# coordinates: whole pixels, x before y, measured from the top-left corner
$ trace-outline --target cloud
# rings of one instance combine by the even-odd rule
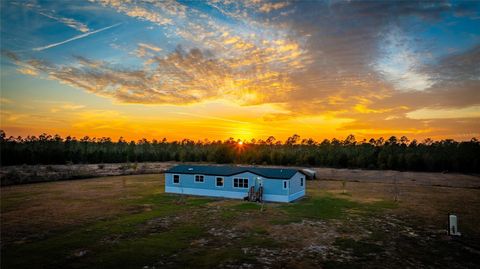
[[[18,113],[14,111],[6,110],[2,109],[1,111],[0,109],[0,118],[1,118],[3,123],[2,125],[10,123],[15,123],[19,121],[28,117],[29,117],[29,115],[24,113]]]
[[[74,19],[70,18],[63,17],[54,13],[54,11],[51,11],[43,8],[39,5],[32,3],[23,3],[21,4],[14,2],[11,4],[20,5],[26,8],[30,9],[39,14],[46,17],[61,23],[67,26],[84,33],[89,32],[90,30],[87,25]]]
[[[133,7],[133,8],[125,10],[126,9],[122,10],[124,12],[129,16],[151,21],[160,25],[172,24],[172,19],[163,17],[158,15],[157,13],[153,13],[143,8],[136,6]]]
[[[288,30],[273,23],[250,21],[254,17],[240,12],[244,8],[254,10],[252,5],[257,6],[269,3],[267,2],[245,2],[245,4],[234,3],[208,3],[217,8],[235,20],[244,19],[241,23],[246,23],[250,27],[239,27],[235,25],[230,25],[209,13],[195,8],[188,7],[176,2],[155,2],[151,3],[139,2],[105,1],[98,1],[103,5],[114,9],[119,12],[134,18],[154,23],[161,26],[167,37],[183,39],[189,48],[198,48],[204,50],[215,51],[218,58],[227,58],[229,62],[233,57],[242,65],[267,65],[274,66],[278,69],[287,69],[291,71],[300,70],[305,67],[307,61],[306,54],[299,41],[289,38]],[[225,11],[226,5],[232,5],[230,12]],[[140,10],[143,12],[127,12],[132,10]],[[279,7],[273,3],[273,7]],[[168,22],[163,20],[168,18]]]
[[[476,118],[480,118],[480,106],[470,106],[472,107],[467,107],[455,109],[436,109],[424,108],[410,112],[406,114],[407,117],[413,119],[451,119]]]
[[[142,43],[138,43],[138,46],[136,50],[135,49],[135,54],[139,57],[143,58],[146,57],[151,57],[162,50],[161,48],[150,44]]]
[[[443,58],[436,64],[424,67],[424,71],[436,79],[434,80],[445,83],[480,80],[480,65],[478,64],[480,61],[480,44],[477,45],[465,51],[458,52]]]
[[[58,65],[39,60],[20,61],[21,65],[37,72],[48,74],[48,77],[99,95],[113,98],[120,102],[131,103],[180,104],[194,103],[217,99],[227,99],[239,104],[250,105],[282,99],[291,88],[288,78],[284,77],[279,73],[257,66],[253,69],[244,66],[238,67],[233,65],[235,60],[218,59],[205,53],[198,49],[187,51],[178,46],[177,50],[164,57],[157,57],[149,59],[144,69],[134,70],[123,70],[103,61],[94,61],[81,57],[76,57],[76,63],[70,66]]]
[[[68,43],[72,41],[87,37],[94,34],[107,30],[111,28],[119,26],[122,23],[119,23],[109,26],[93,31],[82,34],[76,36],[60,42],[50,44],[45,46],[34,48],[31,50],[37,51],[41,51],[55,47],[61,45]]]
[[[81,111],[75,115],[75,121],[72,125],[72,129],[89,130],[105,130],[122,131],[128,128],[129,125],[133,124],[132,120],[127,116],[117,111],[113,110],[89,110],[85,111]]]
[[[43,11],[39,11],[38,13],[53,20],[57,21],[66,25],[81,32],[86,33],[90,31],[90,30],[86,24],[82,23],[70,18],[59,17],[55,15],[47,13],[48,12]]]
[[[23,74],[33,76],[37,76],[38,74],[38,73],[34,68],[28,67],[21,67],[23,68],[19,68],[16,70]]]
[[[86,107],[85,105],[82,105],[70,103],[65,103],[59,106],[54,107],[50,109],[50,112],[55,113],[62,111],[74,111],[82,109]]]
[[[13,100],[6,98],[0,97],[0,104],[13,104],[14,102]]]
[[[248,124],[248,122],[244,121],[234,120],[227,118],[222,117],[208,116],[196,114],[183,112],[178,112],[174,114],[183,115],[185,115],[191,117],[201,118],[206,119],[211,119],[217,121],[223,121],[232,123],[243,124]]]
[[[140,2],[142,1],[137,2],[114,0],[90,0],[93,2],[97,2],[104,6],[112,7],[118,12],[122,13],[128,16],[142,20],[151,22],[161,26],[172,25],[175,19],[184,17],[185,15],[186,7],[175,1],[164,1]]]
[[[259,11],[268,13],[269,12],[283,8],[289,5],[289,3],[287,2],[277,2],[273,3],[264,3],[260,5]]]
[[[422,65],[419,60],[426,56],[412,51],[412,44],[397,27],[393,27],[383,40],[385,44],[381,49],[380,55],[381,55],[375,65],[377,72],[383,76],[383,78],[391,82],[399,90],[424,90],[430,87],[434,83],[432,78],[427,73],[421,72]]]
[[[274,104],[281,109],[263,116],[265,121],[281,121],[319,117],[339,120],[339,130],[346,131],[350,130],[365,134],[383,134],[388,132],[417,133],[441,132],[440,117],[450,118],[448,122],[461,127],[460,121],[437,111],[458,111],[479,104],[479,44],[468,50],[457,48],[456,54],[432,53],[432,39],[419,35],[442,21],[443,16],[474,16],[470,10],[473,3],[455,3],[330,1],[326,2],[214,1],[192,5],[177,2],[127,1],[102,0],[97,3],[131,19],[152,25],[171,43],[148,40],[135,39],[135,48],[127,53],[135,56],[135,65],[122,64],[124,59],[107,60],[76,57],[70,62],[62,64],[23,57],[14,61],[19,65],[19,72],[37,76],[44,76],[122,103],[185,105],[220,100],[242,105]],[[437,115],[436,119],[416,117],[426,111]],[[173,49],[173,42],[182,45]],[[56,46],[72,40],[46,46]]]

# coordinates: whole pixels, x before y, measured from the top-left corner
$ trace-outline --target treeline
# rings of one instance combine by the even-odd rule
[[[1,156],[1,165],[39,164],[105,163],[160,161],[203,162],[253,164],[279,165],[320,166],[343,168],[384,169],[419,171],[431,171],[480,172],[480,142],[474,138],[470,141],[459,142],[449,139],[438,141],[427,139],[421,142],[410,140],[404,136],[399,139],[393,136],[386,140],[382,138],[358,141],[351,134],[344,140],[335,139],[318,142],[312,139],[302,139],[296,134],[283,141],[278,141],[272,136],[265,140],[237,141],[232,138],[224,141],[194,141],[187,139],[181,141],[153,140],[126,141],[122,138],[115,142],[108,138],[91,138],[87,136],[80,139],[70,136],[63,138],[58,135],[43,134],[39,136],[17,137],[8,137],[0,130]]]

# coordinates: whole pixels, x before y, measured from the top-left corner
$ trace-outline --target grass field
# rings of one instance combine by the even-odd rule
[[[307,182],[307,198],[292,204],[267,203],[263,205],[234,200],[227,200],[199,197],[183,197],[164,193],[163,175],[132,175],[3,187],[1,193],[1,268],[213,268],[377,268],[381,267],[400,268],[473,268],[479,266],[480,256],[480,188],[442,187],[410,184],[406,185],[372,182],[347,182],[323,180]],[[463,237],[451,238],[446,235],[447,215],[450,211],[459,215],[459,227]]]

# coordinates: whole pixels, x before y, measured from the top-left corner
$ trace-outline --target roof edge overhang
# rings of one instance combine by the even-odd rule
[[[204,173],[200,173],[182,172],[178,172],[170,171],[170,169],[163,172],[165,173],[180,174],[199,175],[219,176],[232,176],[237,175],[248,172],[261,177],[263,178],[274,179],[282,179],[284,180],[291,179],[296,173],[291,176],[292,177],[287,178],[283,177],[284,178],[272,177],[264,176],[249,170],[246,170],[238,173],[228,174],[222,174]],[[296,170],[296,172],[303,174],[303,175],[307,176],[299,170]]]

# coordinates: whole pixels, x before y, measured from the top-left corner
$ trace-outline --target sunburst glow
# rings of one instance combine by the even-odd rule
[[[424,138],[468,140],[474,136],[480,136],[480,72],[478,66],[480,59],[480,3],[473,1],[431,2],[329,1],[139,1],[101,0],[64,2],[63,1],[2,1],[1,115],[0,120],[1,128],[9,135],[18,136],[37,135],[44,132],[63,135],[139,139],[177,139],[212,140],[233,138],[249,142],[252,138],[265,139],[272,135],[283,140],[295,133],[304,138],[311,137],[318,140],[355,134],[358,139],[402,134],[419,140]]]

